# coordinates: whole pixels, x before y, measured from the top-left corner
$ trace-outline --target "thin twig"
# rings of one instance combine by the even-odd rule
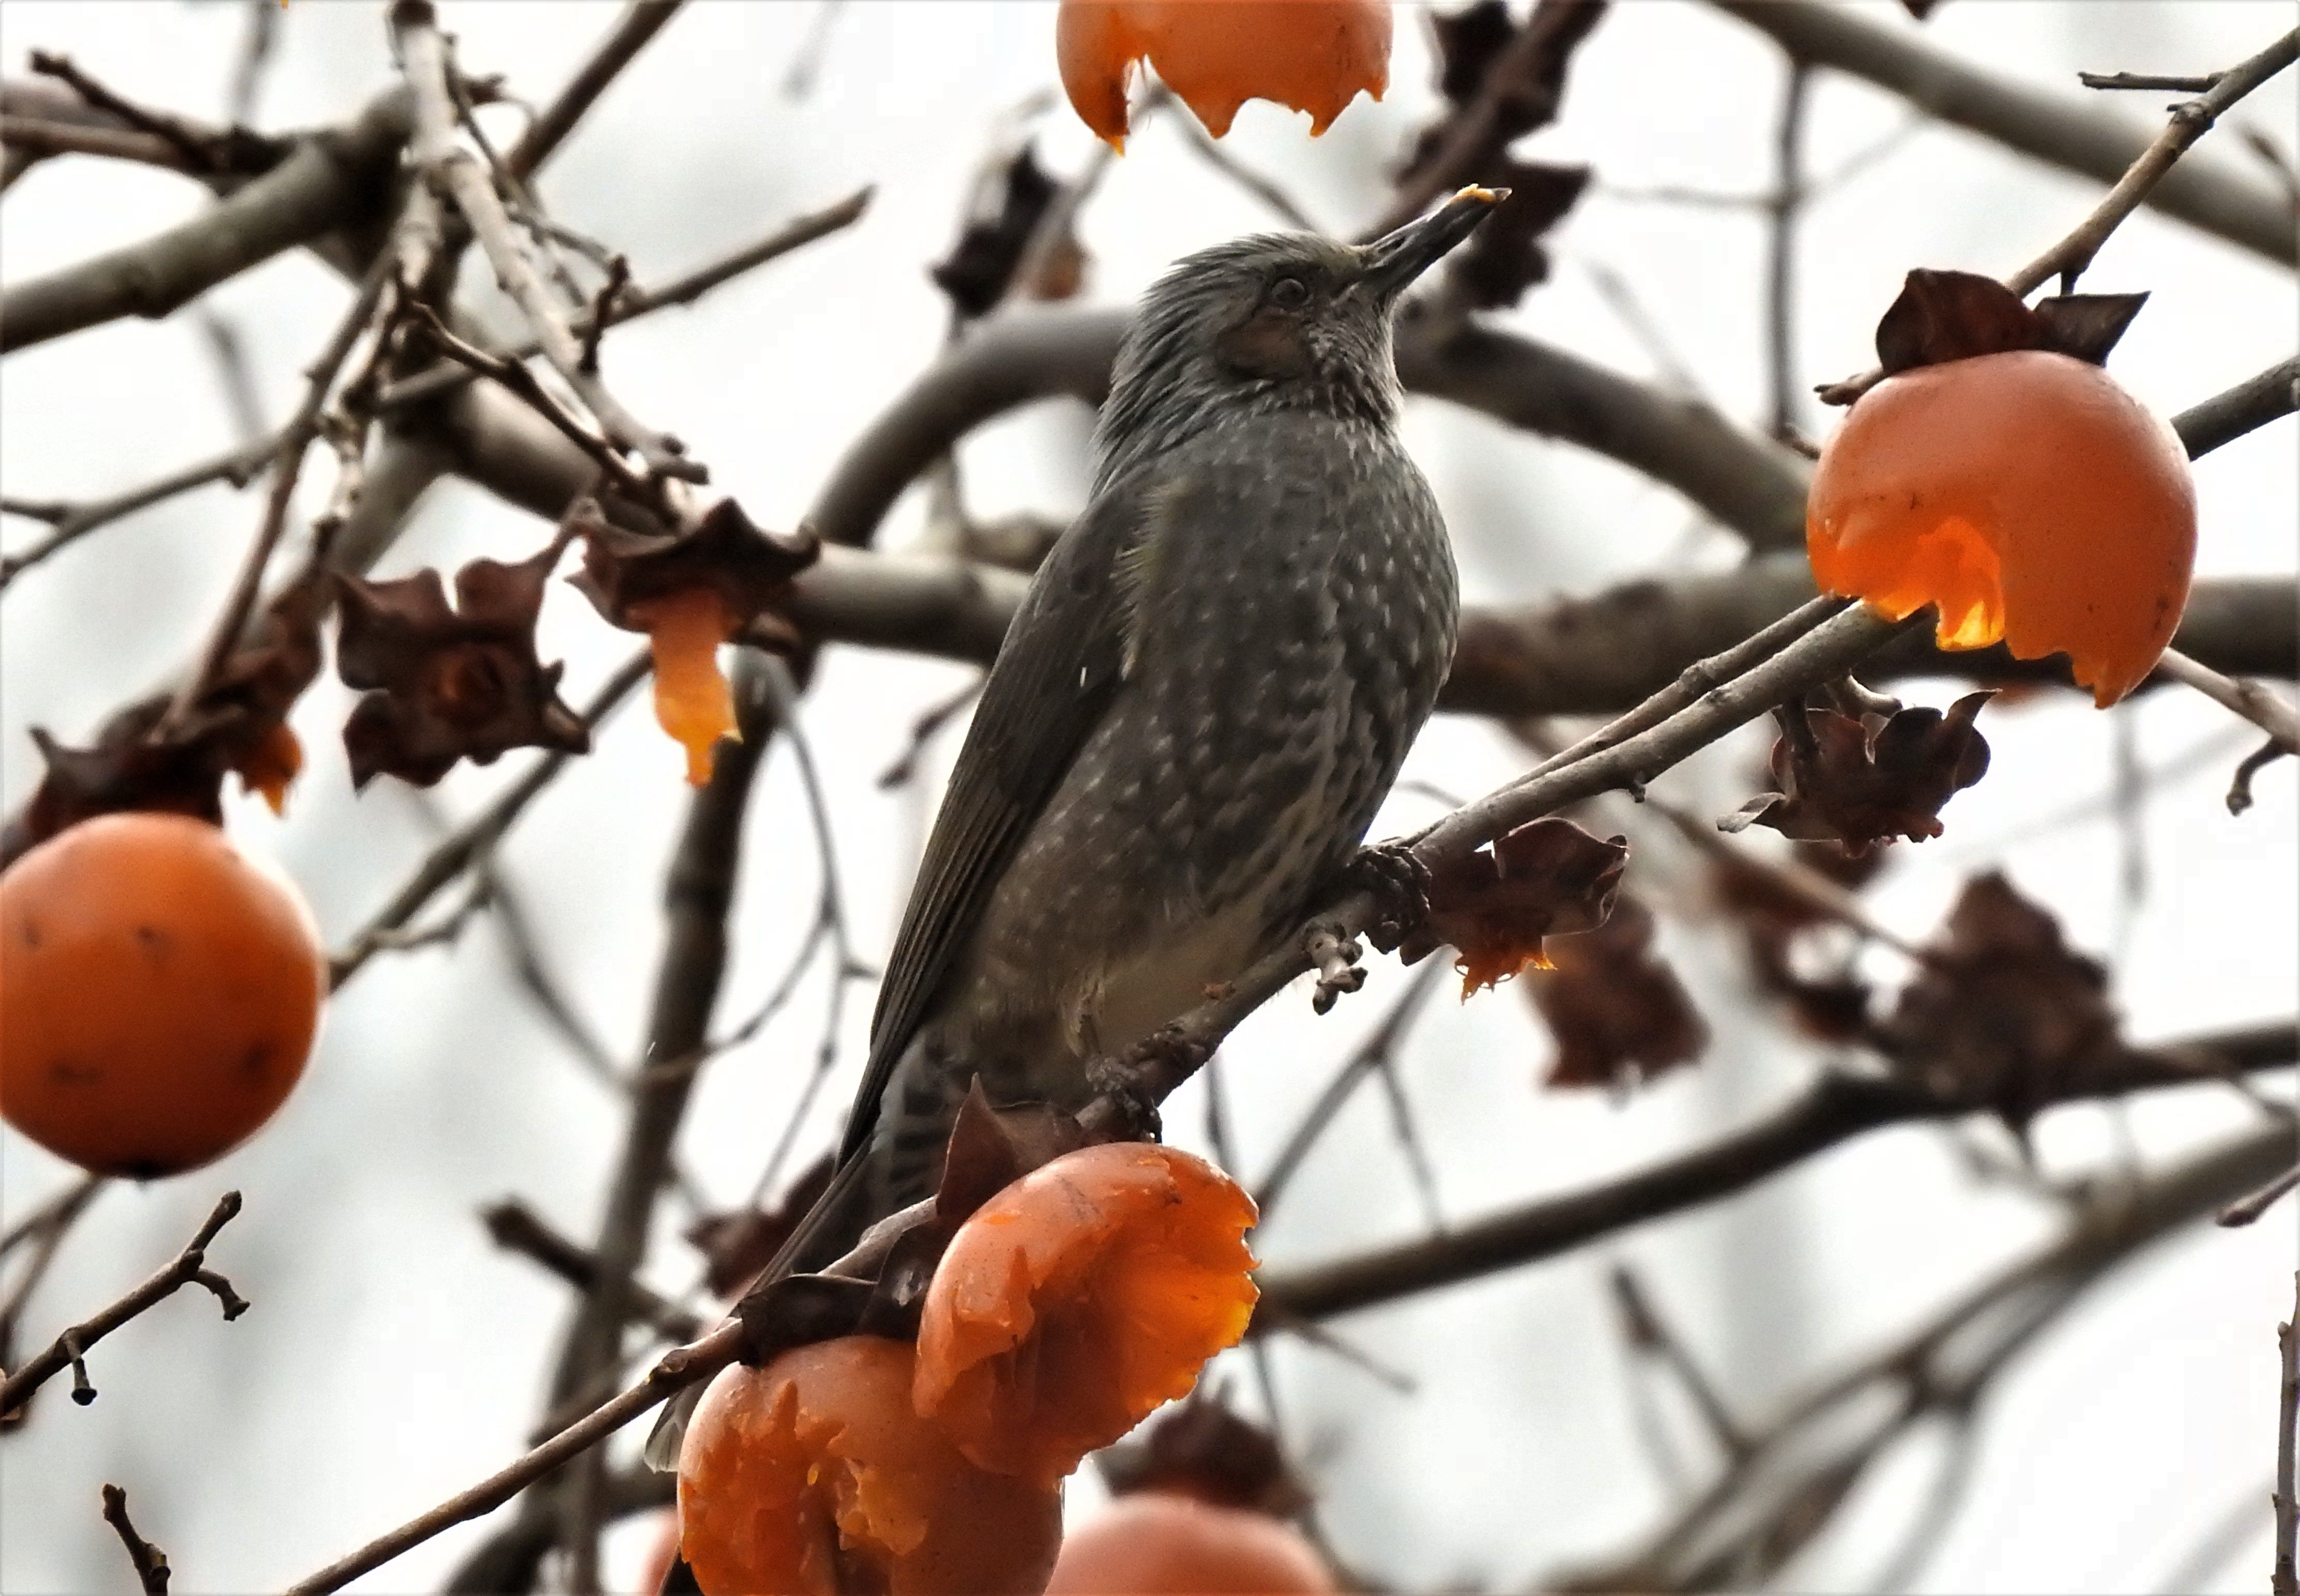
[[[129,1517],[126,1492],[118,1485],[107,1483],[102,1486],[102,1517],[114,1530],[129,1555],[145,1596],[166,1596],[171,1572],[165,1553],[138,1534]]]
[[[644,426],[609,392],[596,373],[583,370],[581,344],[540,274],[485,168],[455,144],[457,114],[450,89],[446,49],[429,0],[398,0],[392,12],[393,26],[417,111],[412,157],[434,189],[453,199],[485,251],[501,285],[519,306],[548,361],[573,389],[614,447],[639,454],[652,475],[700,484],[709,474],[699,463],[684,458],[684,446],[674,437]],[[641,32],[640,43],[665,19],[672,0],[641,0],[653,9],[628,13],[654,19]]]
[[[2300,755],[2300,715],[2289,702],[2255,681],[2231,679],[2176,649],[2167,647],[2155,668],[2164,675],[2198,691],[2265,731],[2271,741],[2286,753]]]
[[[2273,1205],[2300,1185],[2300,1164],[2296,1164],[2254,1192],[2227,1205],[2216,1217],[2216,1224],[2225,1227],[2242,1227],[2254,1223]]]
[[[288,510],[306,450],[320,433],[324,405],[338,372],[372,320],[391,272],[389,255],[379,252],[366,273],[353,303],[321,353],[305,371],[306,390],[296,412],[279,435],[267,501],[256,533],[196,669],[188,675],[161,723],[162,731],[180,726],[238,644],[260,594],[263,574],[284,532]]]
[[[262,473],[279,453],[279,438],[276,436],[245,444],[125,493],[78,506],[57,506],[62,514],[34,518],[52,520],[52,531],[37,542],[14,553],[0,556],[0,590],[4,590],[17,576],[99,528],[182,493],[223,479],[242,488]],[[11,512],[26,513],[18,504],[10,505]]]
[[[2300,1570],[2296,1570],[2296,1542],[2300,1542],[2300,1495],[2296,1495],[2296,1447],[2300,1441],[2300,1301],[2296,1301],[2294,1318],[2279,1326],[2278,1340],[2281,1372],[2278,1420],[2276,1480],[2274,1497],[2276,1538],[2271,1584],[2272,1596],[2300,1596]],[[2296,1297],[2300,1297],[2300,1274],[2296,1274]]]
[[[1431,960],[1415,973],[1390,1009],[1345,1060],[1285,1141],[1254,1196],[1264,1226],[1304,1160],[1362,1081],[1395,1050],[1446,967],[1443,960]]]
[[[1778,437],[1790,434],[1797,423],[1799,392],[1796,379],[1795,273],[1797,222],[1804,198],[1802,153],[1806,110],[1810,98],[1812,69],[1804,61],[1792,57],[1787,62],[1776,129],[1774,184],[1771,200],[1765,309],[1771,405],[1770,431]]]
[[[1651,1301],[1636,1274],[1626,1265],[1616,1263],[1610,1274],[1610,1286],[1624,1334],[1633,1350],[1658,1356],[1673,1372],[1725,1457],[1735,1461],[1746,1456],[1753,1446],[1739,1421],[1734,1417],[1704,1369]]]
[[[850,226],[866,212],[874,190],[867,187],[835,204],[793,220],[767,237],[652,290],[627,291],[612,308],[606,325],[619,326],[669,307],[691,303],[720,286],[803,245]],[[440,364],[392,384],[377,397],[376,409],[382,415],[470,380],[471,372],[459,363]],[[502,352],[506,359],[526,360],[542,353],[541,342],[531,339]],[[579,336],[589,337],[596,319],[588,313],[571,324]]]
[[[509,1198],[481,1209],[481,1218],[496,1245],[527,1257],[586,1294],[596,1289],[600,1271],[595,1255],[554,1228],[521,1201]],[[679,1308],[636,1282],[630,1287],[629,1304],[634,1319],[650,1326],[675,1342],[690,1341],[701,1334],[705,1326],[696,1315]]]
[[[523,184],[545,163],[605,89],[678,11],[682,0],[634,0],[564,89],[536,116],[504,158],[504,168]]]
[[[16,1409],[46,1381],[67,1367],[74,1373],[73,1401],[86,1406],[97,1393],[87,1377],[84,1359],[88,1348],[188,1284],[198,1283],[218,1297],[226,1321],[235,1319],[250,1306],[236,1293],[224,1277],[204,1268],[204,1250],[242,1206],[238,1191],[225,1193],[190,1243],[172,1262],[93,1317],[67,1329],[47,1348],[32,1357],[0,1384],[0,1414]]]
[[[2069,293],[2108,237],[2172,166],[2232,105],[2300,58],[2300,29],[2296,29],[2234,68],[2213,76],[2210,87],[2196,99],[2173,106],[2165,129],[2076,229],[2022,269],[2005,278],[2006,286],[2023,296],[2058,273],[2064,291]]]
[[[2117,227],[2138,207],[2184,154],[2229,107],[2300,57],[2300,29],[2295,29],[2238,66],[2215,76],[2213,87],[2201,97],[2175,105],[2165,129],[2129,165],[2110,191],[2076,227],[2037,258],[2003,279],[2006,287],[2023,297],[2057,273],[2062,277],[2063,293],[2070,290]],[[1849,404],[1883,378],[1881,370],[1873,368],[1859,376],[1820,387],[1819,394],[1829,404]]]
[[[2247,811],[2254,804],[2253,783],[2259,771],[2278,760],[2290,756],[2280,742],[2271,738],[2246,756],[2236,767],[2224,802],[2230,815],[2240,815]]]
[[[2200,94],[2208,92],[2218,85],[2223,74],[2182,75],[2129,72],[2098,73],[2080,71],[2077,75],[2082,87],[2097,90],[2161,90]]]
[[[379,948],[383,938],[408,924],[430,899],[498,843],[526,808],[571,761],[572,755],[554,751],[540,758],[486,809],[457,828],[427,854],[397,894],[331,958],[331,991],[339,990]],[[595,731],[652,670],[651,651],[642,646],[599,688],[579,716],[585,728]]]

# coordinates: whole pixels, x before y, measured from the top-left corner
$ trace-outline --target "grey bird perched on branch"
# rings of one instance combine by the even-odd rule
[[[1468,188],[1427,216],[1364,246],[1305,235],[1254,236],[1187,257],[1149,291],[1121,350],[1096,437],[1098,465],[1089,503],[1044,561],[990,671],[933,830],[878,1001],[866,1072],[845,1131],[838,1176],[764,1278],[821,1267],[846,1251],[869,1223],[932,1193],[956,1107],[977,1077],[993,1102],[1038,1101],[1074,1111],[1097,1093],[1089,1066],[1149,1036],[1293,934],[1351,861],[1451,668],[1459,611],[1455,565],[1435,497],[1399,441],[1392,320],[1403,289],[1476,229],[1502,193]],[[666,1461],[671,1423],[659,1427],[649,1455]]]

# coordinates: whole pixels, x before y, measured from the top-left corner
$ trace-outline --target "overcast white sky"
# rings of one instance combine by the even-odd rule
[[[13,1593],[121,1587],[126,1569],[96,1513],[98,1483],[121,1482],[188,1592],[274,1588],[479,1476],[522,1444],[566,1301],[561,1286],[489,1247],[474,1209],[508,1193],[588,1235],[620,1120],[511,987],[497,937],[481,923],[454,948],[378,960],[335,1006],[304,1085],[263,1136],[210,1170],[105,1197],[69,1243],[26,1327],[43,1338],[171,1256],[226,1186],[248,1204],[211,1255],[255,1308],[233,1326],[188,1294],[103,1344],[90,1409],[46,1397],[29,1429],[0,1442],[0,1586]],[[1978,1183],[1934,1129],[1879,1135],[1742,1197],[1559,1260],[1344,1322],[1349,1337],[1421,1382],[1407,1398],[1312,1349],[1278,1349],[1285,1410],[1344,1551],[1401,1589],[1509,1585],[1624,1544],[1671,1500],[1637,1442],[1602,1284],[1611,1261],[1633,1261],[1747,1412],[1872,1345],[2052,1226],[2034,1200]],[[862,225],[609,344],[609,374],[638,413],[672,428],[762,521],[793,523],[841,450],[934,352],[946,313],[922,270],[946,250],[972,170],[1019,102],[1054,85],[1050,4],[858,2],[834,16],[811,95],[781,87],[817,5],[701,0],[669,27],[588,119],[542,185],[558,215],[628,252],[643,282],[702,262],[870,181],[879,194]],[[2197,1231],[2129,1269],[2017,1365],[1990,1405],[1971,1500],[1923,1575],[1936,1591],[2149,1591],[2246,1492],[2261,1493],[2260,1528],[2213,1576],[2228,1590],[2264,1581],[2275,1320],[2290,1307],[2291,1206],[2249,1232]],[[1971,871],[1999,864],[2117,970],[2117,997],[2143,1040],[2293,1012],[2299,952],[2293,767],[2270,769],[2240,821],[2219,800],[2246,740],[2214,705],[2167,692],[2104,716],[2068,697],[1989,714],[1996,769],[1949,807],[1944,840],[1900,851],[1871,896],[1883,919],[1921,936]],[[1692,0],[1626,0],[1581,50],[1562,120],[1526,153],[1595,164],[1600,183],[1558,233],[1558,272],[1509,321],[1621,370],[1658,378],[1657,353],[1599,290],[1594,268],[1617,273],[1703,395],[1746,421],[1762,416],[1761,223],[1749,214],[1635,202],[1608,189],[1762,190],[1781,63],[1765,39]],[[1623,1103],[1533,1092],[1549,1044],[1513,992],[1433,1007],[1403,1067],[1453,1217],[1627,1169],[1779,1101],[1820,1060],[1761,1016],[1686,859],[1658,841],[1632,867],[1719,1034],[1709,1061]],[[37,776],[27,727],[72,738],[186,653],[221,596],[256,509],[219,488],[158,507],[21,579],[0,634],[0,801],[18,802]],[[1929,126],[1811,208],[1799,257],[1802,375],[1820,381],[1864,366],[1874,320],[1911,265],[2006,271],[2068,229],[2099,187]],[[1420,401],[1407,430],[1449,513],[1473,601],[1589,591],[1672,558],[1721,567],[1738,553],[1672,494],[1603,461]],[[620,1050],[639,1035],[659,937],[660,872],[685,798],[677,755],[640,711],[623,715],[521,826],[502,860],[591,1022]],[[109,493],[226,445],[232,424],[194,320],[112,325],[12,357],[0,371],[0,472],[12,496]],[[2113,362],[2123,382],[2168,415],[2292,352],[2291,275],[2146,212],[2118,232],[2085,286],[2155,294]],[[843,879],[863,957],[884,952],[926,798],[875,787],[919,711],[967,679],[958,668],[841,650],[828,656],[804,722],[834,794]],[[1938,46],[2071,94],[2077,68],[2200,72],[2240,60],[2294,19],[2290,4],[1949,0],[1925,29]],[[354,801],[335,735],[349,696],[329,678],[295,717],[312,757],[284,824],[239,803],[234,829],[292,869],[336,938],[379,904],[427,844],[422,810],[388,779]],[[206,118],[220,115],[246,12],[224,3],[7,0],[0,61],[59,49],[121,92]],[[1095,302],[1122,303],[1179,254],[1273,220],[1154,126],[1112,171],[1084,222]],[[1337,229],[1375,213],[1384,165],[1432,103],[1419,19],[1402,9],[1392,95],[1310,143],[1302,119],[1249,106],[1230,145]],[[166,174],[73,159],[37,169],[0,203],[0,277],[18,281],[197,212],[201,191]],[[1348,1112],[1257,1244],[1274,1261],[1331,1257],[1422,1223],[1375,1093]],[[739,1201],[793,1101],[823,1013],[818,978],[786,1025],[711,1066],[680,1151],[715,1201]],[[1289,999],[1255,1018],[1225,1053],[1245,1163],[1258,1172],[1329,1067],[1399,985],[1388,963],[1328,1022]],[[782,969],[816,879],[790,759],[777,751],[755,801],[725,1014],[746,1012]],[[2202,464],[2203,574],[2291,574],[2300,433],[2288,420]],[[340,120],[389,79],[380,5],[296,0],[257,113],[272,129]],[[275,419],[345,299],[342,283],[296,255],[222,287],[203,303],[238,328]],[[611,5],[442,2],[466,68],[546,97],[613,17]],[[1083,416],[1055,407],[992,428],[965,455],[975,508],[1074,511],[1083,493]],[[2204,1090],[2048,1117],[2038,1141],[2047,1170],[2079,1169],[2129,1138],[2154,1159],[2247,1121],[2229,1094]],[[1840,1590],[1866,1582],[1928,1483],[1929,1459],[1912,1452],[1866,1484],[1843,1523],[1789,1571],[1793,1589]],[[438,489],[382,571],[529,552],[544,529],[467,488]],[[2037,823],[2109,789],[2120,734],[2146,768],[2146,895],[2127,925],[2119,906],[2120,832],[2104,810],[2038,832]],[[1902,123],[1898,101],[1824,73],[1811,112],[1810,162],[1823,172]],[[1408,773],[1464,794],[1510,775],[1518,757],[1483,726],[1439,721]],[[629,650],[577,594],[554,589],[542,636],[579,698]],[[1740,802],[1761,741],[1739,741],[1670,778],[1675,797],[1721,812]],[[11,1133],[0,1135],[0,1201],[19,1215],[70,1172]],[[434,1587],[478,1532],[444,1536],[360,1588]],[[1092,141],[1059,109],[1040,122],[1046,162],[1074,171]],[[2242,113],[2290,148],[2291,74]],[[472,810],[524,761],[444,783],[447,810]],[[1378,831],[1425,818],[1430,799],[1401,794]],[[673,1243],[652,1278],[681,1290],[690,1259]],[[1178,1139],[1196,1143],[1196,1091],[1171,1108]],[[858,993],[843,1037],[851,1068],[869,1008]],[[828,1136],[849,1080],[842,1074],[810,1135]]]

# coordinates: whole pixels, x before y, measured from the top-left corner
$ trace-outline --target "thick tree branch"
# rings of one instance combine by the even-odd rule
[[[404,89],[380,95],[346,127],[312,134],[281,163],[238,188],[205,213],[138,243],[14,287],[0,295],[0,354],[124,316],[163,317],[215,285],[284,251],[361,220],[379,216],[387,207],[399,154],[412,128],[412,102]]]
[[[1721,8],[1771,37],[1795,58],[1848,73],[1900,95],[1934,116],[2067,170],[2113,185],[2146,154],[2154,136],[2109,108],[2065,93],[2039,89],[1951,56],[1912,30],[1890,29],[1839,6],[1803,0],[1715,0]],[[2288,267],[2300,253],[2300,224],[2276,189],[2228,163],[2205,159],[2181,162],[2149,191],[2146,204]]]
[[[1458,1226],[1446,1233],[1327,1264],[1264,1271],[1262,1300],[1290,1315],[1321,1319],[1555,1255],[1604,1235],[1731,1194],[1828,1149],[1883,1126],[1979,1112],[1975,1104],[1935,1095],[1896,1079],[1831,1071],[1780,1110],[1703,1148],[1625,1176]],[[2056,1101],[2096,1097],[2210,1078],[2204,1059],[2236,1071],[2280,1067],[2300,1057],[2300,1027],[2280,1023],[2204,1037],[2136,1059],[2128,1070],[2088,1079]]]

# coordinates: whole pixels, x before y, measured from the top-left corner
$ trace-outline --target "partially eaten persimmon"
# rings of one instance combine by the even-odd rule
[[[1209,1503],[1163,1491],[1144,1491],[1120,1497],[1066,1537],[1046,1596],[1223,1596],[1228,1593],[1274,1596],[1282,1592],[1331,1592],[1340,1588],[1323,1559],[1299,1531],[1278,1517],[1245,1509]]]
[[[1154,1144],[1123,1143],[1085,1147],[1038,1168],[993,1197],[957,1230],[924,1299],[914,1394],[919,1411],[942,1424],[965,1455],[984,1467],[1052,1484],[1071,1472],[1087,1453],[1113,1442],[1161,1403],[1188,1394],[1207,1359],[1242,1337],[1257,1296],[1244,1234],[1257,1218],[1251,1198],[1219,1169],[1188,1153]]]
[[[732,1365],[714,1378],[690,1420],[680,1451],[678,1491],[681,1553],[706,1596],[823,1596],[865,1590],[901,1596],[976,1596],[988,1592],[1040,1590],[1060,1542],[1060,1488],[981,1470],[912,1409],[913,1347],[904,1342],[859,1335],[792,1348],[761,1369]]]
[[[1862,599],[1892,619],[1936,604],[1940,647],[1975,650],[2001,641],[2019,659],[2067,653],[2073,676],[2104,707],[2121,698],[2146,676],[2172,637],[2188,595],[2196,543],[2196,496],[2179,438],[2097,366],[2055,352],[2025,348],[1917,367],[1887,378],[1860,399],[1821,456],[1808,503],[1808,548],[1815,579],[1825,591]]]
[[[1121,150],[1128,129],[1128,82],[1138,62],[1146,62],[1216,137],[1226,134],[1244,101],[1261,97],[1311,114],[1312,136],[1322,133],[1362,89],[1379,101],[1386,91],[1392,26],[1389,0],[1062,0],[1056,21],[1057,56],[1063,85],[1075,111],[1092,130]]]
[[[631,604],[633,617],[647,628],[653,659],[654,709],[660,727],[687,751],[688,782],[698,786],[710,780],[717,741],[738,735],[731,689],[717,661],[717,651],[732,631],[721,598],[711,587],[698,586]]]

